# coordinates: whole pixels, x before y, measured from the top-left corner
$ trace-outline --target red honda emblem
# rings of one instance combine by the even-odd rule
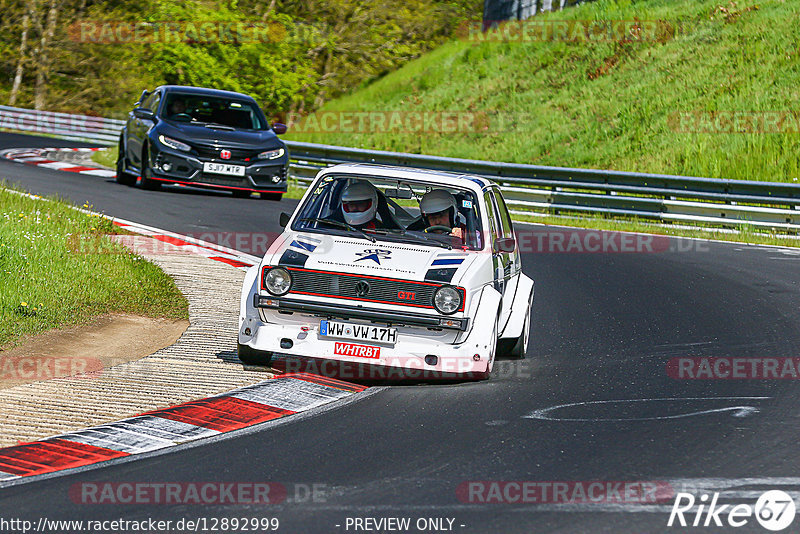
[[[231,151],[223,149],[223,150],[220,151],[220,155],[221,159],[230,159],[232,155]]]

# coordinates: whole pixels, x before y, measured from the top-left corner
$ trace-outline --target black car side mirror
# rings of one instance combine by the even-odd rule
[[[149,120],[155,122],[156,120],[155,114],[151,110],[144,108],[134,108],[133,113],[136,118],[144,120]]]
[[[279,223],[282,228],[286,227],[290,219],[290,215],[284,212],[283,211],[280,215],[279,219]]]
[[[509,237],[507,238],[500,238],[496,240],[493,245],[493,253],[497,254],[500,253],[513,253],[516,247],[516,242],[514,237]]]
[[[287,129],[287,125],[280,123],[272,123],[272,128],[275,134],[280,135],[286,133]]]

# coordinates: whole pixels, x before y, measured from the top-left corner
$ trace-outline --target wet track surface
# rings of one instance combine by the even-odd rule
[[[797,380],[684,380],[669,376],[670,359],[691,357],[800,358],[800,256],[780,249],[716,243],[662,241],[665,251],[605,252],[561,252],[534,238],[523,256],[524,271],[536,281],[530,348],[524,361],[498,361],[490,382],[449,385],[388,386],[342,406],[203,445],[138,460],[0,490],[0,517],[82,519],[279,518],[281,532],[355,532],[348,518],[408,517],[413,527],[419,518],[450,518],[453,532],[656,532],[692,530],[666,526],[673,498],[659,503],[613,502],[613,498],[583,504],[550,498],[547,503],[481,503],[492,481],[566,482],[682,481],[716,491],[747,478],[765,479],[747,488],[798,491],[798,460],[800,384]],[[279,211],[291,212],[297,201],[272,202],[176,189],[154,193],[118,185],[110,180],[0,161],[0,178],[38,194],[58,194],[114,216],[182,233],[278,233]],[[83,504],[68,492],[81,482],[264,482],[281,482],[288,490],[288,500],[272,505]],[[79,145],[50,139],[0,134],[0,148]],[[559,231],[569,241],[571,230],[522,226],[517,230],[545,236],[544,243]],[[738,531],[764,532],[753,519]],[[314,499],[303,490],[315,483],[320,490]],[[515,500],[512,493],[498,500]]]

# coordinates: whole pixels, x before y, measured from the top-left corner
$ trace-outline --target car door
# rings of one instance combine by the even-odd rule
[[[141,158],[142,150],[146,137],[150,129],[154,125],[152,121],[140,119],[134,115],[132,110],[130,114],[128,138],[126,143],[127,157],[129,162],[133,162],[141,173],[142,166]],[[147,97],[137,106],[143,109],[147,109],[156,112],[161,98],[160,91],[156,91]]]
[[[495,196],[496,194],[494,188],[490,188],[484,195],[490,229],[490,243],[491,247],[495,289],[501,294],[501,307],[498,319],[499,333],[504,329],[509,317],[513,298],[516,279],[514,275],[515,251],[504,250],[500,247],[505,237],[513,237],[513,230],[509,229],[509,224],[504,224]]]
[[[515,238],[511,216],[500,190],[494,187],[491,194],[495,202],[495,212],[498,217],[500,225],[500,232],[504,241],[504,250],[501,254],[501,261],[503,269],[504,285],[504,308],[501,316],[500,331],[502,331],[510,315],[521,271],[521,258]]]

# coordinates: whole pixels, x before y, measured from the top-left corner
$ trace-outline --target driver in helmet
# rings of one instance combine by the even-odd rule
[[[342,206],[342,212],[345,222],[350,225],[362,230],[376,229],[382,226],[381,221],[377,218],[378,196],[377,190],[371,183],[365,180],[352,180],[345,188],[341,196]]]
[[[464,234],[464,229],[461,223],[463,216],[458,211],[455,197],[447,191],[440,189],[434,189],[425,194],[420,202],[420,210],[422,214],[422,219],[425,226],[425,231],[432,227],[439,226],[449,229],[449,235],[463,240]],[[435,232],[438,230],[431,230]]]
[[[176,116],[174,115],[184,114],[186,111],[186,105],[183,99],[179,98],[174,98],[170,105],[170,116]]]

